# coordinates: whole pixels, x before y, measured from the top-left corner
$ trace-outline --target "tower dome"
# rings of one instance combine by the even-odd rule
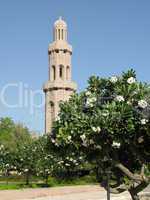
[[[61,16],[60,16],[58,20],[54,23],[54,27],[57,28],[58,27],[62,27],[66,28],[67,27],[67,23],[63,20]]]
[[[67,23],[63,20],[62,19],[60,16],[59,18],[54,24],[54,40],[57,41],[67,41]]]

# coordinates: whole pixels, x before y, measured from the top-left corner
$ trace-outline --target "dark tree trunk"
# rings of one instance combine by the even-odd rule
[[[132,198],[132,200],[140,200],[140,199],[137,193],[134,192],[134,189],[130,189],[129,192]]]
[[[48,185],[48,174],[45,179],[45,183],[47,187]]]
[[[26,175],[26,185],[29,185],[30,176],[28,172]]]

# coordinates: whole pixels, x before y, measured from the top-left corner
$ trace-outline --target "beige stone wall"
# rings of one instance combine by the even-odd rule
[[[49,52],[49,78],[48,82],[45,83],[43,89],[45,93],[45,131],[46,133],[50,133],[52,129],[52,125],[54,120],[57,118],[59,111],[59,105],[60,101],[67,101],[73,92],[76,91],[77,87],[76,83],[72,82],[72,70],[71,61],[72,53],[72,49],[71,45],[68,44],[67,39],[67,24],[61,19],[60,19],[55,22],[54,27],[54,39],[53,43],[49,45],[48,54]]]

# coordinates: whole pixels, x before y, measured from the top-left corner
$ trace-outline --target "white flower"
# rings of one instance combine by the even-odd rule
[[[90,96],[91,94],[90,90],[89,92],[88,90],[85,94],[87,95],[85,96]]]
[[[112,83],[116,83],[118,80],[119,79],[115,76],[112,76],[110,79],[110,80]]]
[[[138,105],[139,107],[144,109],[145,108],[149,105],[148,104],[145,100],[140,100],[139,102],[138,100]]]
[[[89,146],[88,145],[86,140],[84,141],[83,141],[82,145],[85,147]]]
[[[95,132],[97,132],[97,128],[96,127],[92,127],[92,130]]]
[[[0,150],[4,149],[4,145],[0,145]]]
[[[133,77],[131,77],[127,79],[127,83],[130,84],[132,84],[136,82],[136,79]]]
[[[68,137],[69,142],[72,138],[71,136],[68,136]]]
[[[101,130],[101,128],[99,127],[92,127],[92,130],[95,132],[100,132]]]
[[[123,96],[119,95],[117,97],[116,95],[116,100],[120,102],[124,101],[125,100]]]
[[[144,125],[149,121],[146,119],[142,119],[141,122],[142,125]]]
[[[110,114],[109,113],[108,111],[104,111],[102,114],[102,116],[106,117]]]
[[[56,119],[56,121],[60,121],[60,116],[57,116]]]
[[[28,169],[24,169],[24,172],[28,172],[30,170]]]
[[[53,143],[57,142],[52,138],[51,141]]]
[[[144,142],[144,140],[143,136],[142,136],[138,138],[138,143],[140,143]]]
[[[131,101],[127,101],[128,106],[129,105],[132,105]]]
[[[80,137],[82,140],[83,142],[86,138],[85,134],[81,135]]]
[[[120,147],[120,143],[114,142],[113,142],[112,146],[115,147],[119,148]]]
[[[101,128],[99,127],[97,127],[97,132],[101,132]]]
[[[65,163],[66,166],[70,166],[70,164],[69,163]]]
[[[96,97],[89,97],[88,99],[87,97],[86,106],[91,107],[93,107],[93,103],[95,103],[97,99]]]

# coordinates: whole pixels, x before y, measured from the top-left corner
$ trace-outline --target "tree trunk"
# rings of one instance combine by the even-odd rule
[[[140,200],[139,195],[138,197],[137,193],[134,192],[134,189],[130,189],[129,192],[132,198],[132,200]]]
[[[48,174],[45,179],[45,183],[47,187],[48,184]]]
[[[26,175],[26,185],[29,185],[29,180],[30,176],[28,172]]]

